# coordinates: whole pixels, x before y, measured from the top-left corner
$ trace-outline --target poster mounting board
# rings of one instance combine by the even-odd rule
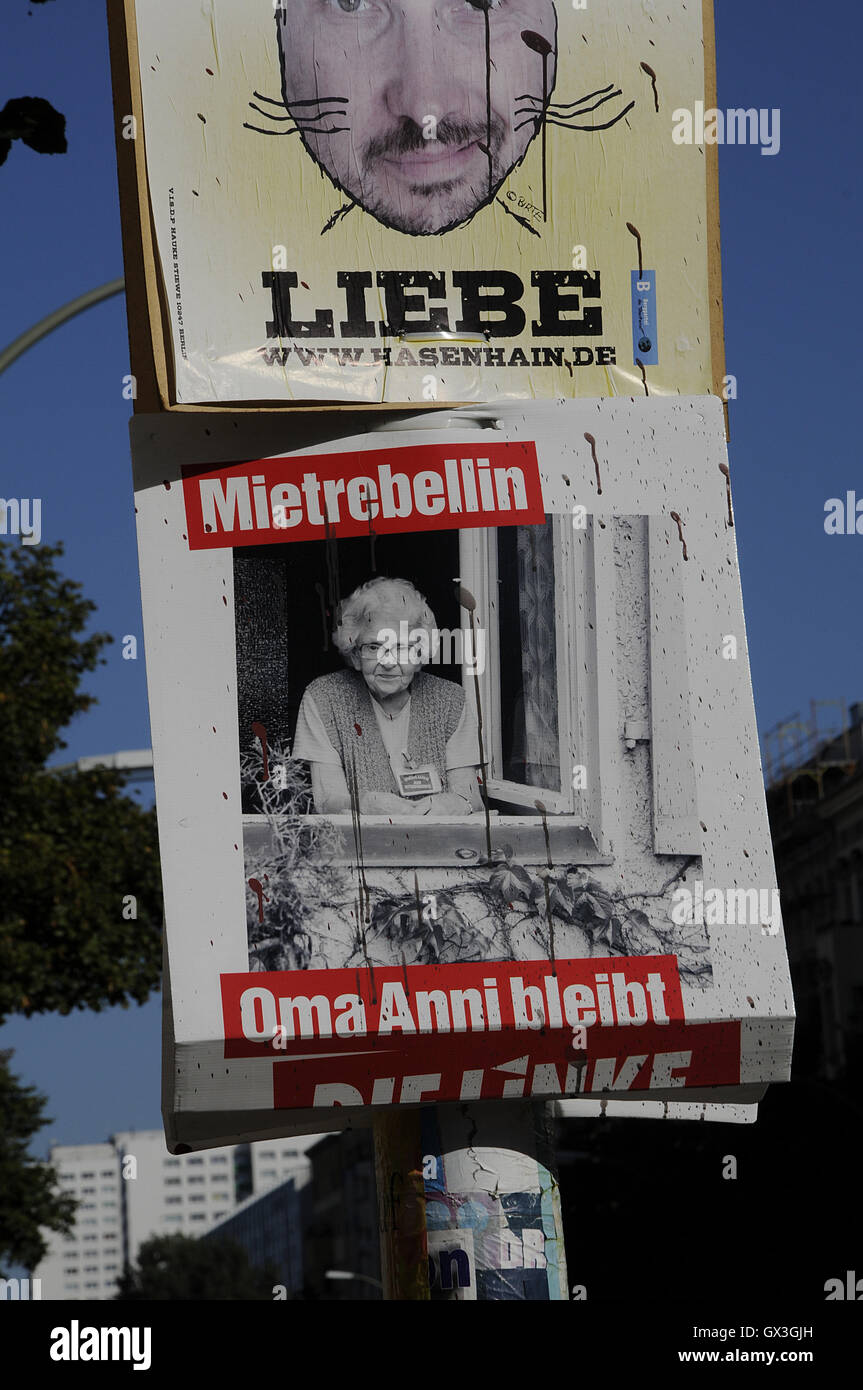
[[[793,1008],[766,813],[748,664],[720,402],[701,398],[509,404],[385,419],[371,432],[353,415],[208,420],[192,415],[135,417],[132,440],[167,942],[165,1121],[169,1143],[195,1146],[367,1122],[375,1107],[517,1096],[750,1103],[789,1073]],[[380,708],[393,709],[394,669],[410,672],[406,737],[393,744]],[[436,772],[441,789],[396,781],[396,758],[404,772]]]
[[[397,404],[635,394],[722,394],[724,373],[719,244],[717,149],[675,140],[675,113],[715,105],[715,59],[711,0],[624,0],[576,9],[560,0],[459,0],[435,5],[429,0],[287,0],[277,5],[220,0],[179,7],[164,0],[126,0],[109,8],[130,330],[138,410],[340,404],[363,408]]]

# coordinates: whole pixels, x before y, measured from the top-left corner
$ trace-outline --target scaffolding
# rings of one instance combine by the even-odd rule
[[[814,784],[815,797],[808,795],[800,798],[801,802],[821,801],[825,795],[825,779],[829,773],[839,773],[843,778],[854,774],[858,765],[852,754],[847,702],[843,699],[811,700],[809,720],[801,719],[798,712],[765,733],[763,743],[767,790],[786,786],[789,813],[795,809],[794,787],[803,779],[807,784]],[[825,715],[824,710],[834,711],[833,718]]]

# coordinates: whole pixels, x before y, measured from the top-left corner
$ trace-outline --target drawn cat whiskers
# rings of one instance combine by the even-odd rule
[[[572,102],[567,103],[549,102],[549,108],[563,111],[569,109],[580,107],[595,97],[599,97],[604,101],[609,99],[613,96],[621,94],[620,90],[612,91],[614,84],[610,83],[604,87],[588,94]],[[540,98],[531,94],[527,94],[517,99],[539,102]],[[603,104],[599,101],[596,105]]]
[[[279,109],[287,114],[279,114],[274,110],[264,109],[253,101],[248,102],[249,107],[267,120],[274,122],[293,122],[292,128],[286,129],[264,128],[244,121],[243,127],[258,133],[277,136],[299,134],[322,134],[327,135],[349,131],[349,127],[332,126],[327,129],[322,123],[333,118],[345,118],[345,110],[339,108],[347,105],[348,97],[312,98],[289,103],[267,97],[256,91],[252,94],[257,100]],[[310,108],[307,114],[294,114],[294,108]],[[336,109],[319,109],[332,106]]]
[[[565,129],[593,132],[609,129],[625,117],[635,104],[634,100],[609,121],[601,124],[586,125],[576,124],[577,120],[623,94],[620,88],[613,90],[613,83],[570,103],[550,103],[544,110],[541,98],[531,94],[523,94],[516,101],[535,103],[535,105],[516,109],[515,116],[527,117],[514,129],[519,130],[531,122],[555,125]],[[592,105],[585,105],[596,97],[600,98]]]

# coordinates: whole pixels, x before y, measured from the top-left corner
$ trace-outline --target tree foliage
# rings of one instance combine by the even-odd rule
[[[28,1154],[28,1145],[33,1135],[50,1121],[41,1114],[45,1099],[31,1087],[24,1087],[9,1068],[10,1051],[0,1052],[0,1277],[5,1277],[5,1269],[14,1264],[34,1268],[42,1258],[47,1248],[39,1228],[48,1228],[61,1232],[68,1231],[73,1223],[76,1204],[72,1198],[57,1193],[57,1171]]]
[[[108,769],[59,772],[44,769],[44,760],[65,746],[60,731],[94,701],[79,688],[82,675],[98,666],[109,635],[82,635],[95,606],[81,595],[81,586],[62,575],[55,565],[63,546],[28,547],[0,543],[0,1014],[61,1011],[145,1000],[158,983],[161,958],[161,889],[154,814],[123,794],[124,776]]]
[[[136,1266],[127,1267],[119,1283],[118,1300],[125,1301],[216,1301],[222,1300],[271,1301],[279,1278],[272,1266],[257,1268],[251,1265],[246,1251],[236,1242],[229,1240],[198,1240],[182,1234],[152,1237],[141,1245]]]
[[[8,99],[0,112],[0,166],[5,162],[14,140],[19,140],[37,153],[57,154],[67,152],[67,142],[65,133],[66,119],[45,98],[26,96]],[[30,3],[44,4],[47,0],[29,0]]]
[[[5,162],[14,140],[18,140],[38,153],[47,154],[65,153],[68,147],[65,133],[66,119],[44,98],[27,96],[9,99],[0,111],[0,166]]]

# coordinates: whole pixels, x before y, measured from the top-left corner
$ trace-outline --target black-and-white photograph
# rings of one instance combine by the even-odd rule
[[[683,834],[678,849],[655,823],[651,757],[663,756],[662,738],[651,744],[649,541],[647,518],[620,518],[612,526],[584,515],[549,514],[540,525],[412,533],[238,548],[233,552],[239,713],[250,967],[264,970],[417,963],[676,953],[682,974],[705,987],[711,978],[706,928],[672,920],[673,891],[698,875],[700,860]],[[631,740],[611,748],[603,725],[604,688],[611,680],[631,711]],[[613,783],[627,803],[627,840],[611,843],[602,810]],[[608,559],[616,567],[617,599],[596,579]],[[611,643],[615,660],[600,673],[599,650]]]
[[[495,813],[542,814],[537,804],[545,794],[556,806],[573,776],[564,765],[558,707],[553,519],[542,525],[499,529],[495,538],[498,595],[493,614],[483,615],[460,573],[463,552],[488,544],[484,536],[456,531],[387,536],[372,539],[291,545],[274,555],[272,548],[236,553],[235,566],[241,701],[241,739],[244,751],[263,747],[258,723],[267,729],[268,760],[273,745],[310,767],[311,809],[320,814],[350,811],[354,794],[356,809],[365,814],[461,816],[483,812],[482,784],[489,782],[488,803]]]
[[[293,0],[276,8],[282,101],[254,96],[247,127],[265,134],[280,133],[278,122],[290,122],[319,168],[347,198],[342,215],[356,203],[388,227],[414,235],[441,234],[470,220],[480,207],[488,205],[542,129],[543,122],[578,131],[605,130],[622,119],[636,104],[612,86],[552,103],[557,71],[557,8],[553,0],[517,0],[504,6],[485,0],[465,0],[450,6],[445,19],[426,3],[365,5],[358,0],[340,0],[324,8],[313,0]],[[428,114],[431,98],[446,114],[443,119]]]

